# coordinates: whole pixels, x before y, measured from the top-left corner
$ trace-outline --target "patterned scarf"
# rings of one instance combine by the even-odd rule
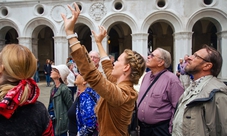
[[[0,101],[0,114],[7,118],[8,119],[10,118],[18,107],[19,106],[21,106],[34,103],[36,102],[40,93],[40,89],[38,87],[36,83],[33,79],[29,78],[30,79],[22,80],[21,80],[19,84],[7,92],[7,93],[4,97],[2,101]],[[29,90],[30,90],[28,95],[29,95],[27,100],[24,103],[20,104],[20,101],[26,85],[28,84]]]

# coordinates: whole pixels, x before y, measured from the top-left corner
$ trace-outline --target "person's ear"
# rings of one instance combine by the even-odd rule
[[[209,62],[208,62],[204,64],[203,70],[210,70],[213,66],[213,64]]]
[[[124,67],[123,72],[124,70],[124,72],[129,70],[130,68],[130,64],[126,64]]]
[[[4,70],[4,67],[1,63],[0,68],[0,72],[1,74]]]
[[[85,85],[88,83],[85,81],[84,80],[82,84]]]
[[[159,66],[163,66],[164,64],[164,60],[159,59],[161,60],[160,61],[158,65]]]

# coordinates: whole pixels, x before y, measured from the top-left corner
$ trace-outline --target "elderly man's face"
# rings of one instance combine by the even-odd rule
[[[179,60],[181,65],[183,63],[183,59],[182,59]]]
[[[98,54],[91,52],[93,53],[89,53],[89,55],[91,59],[94,63],[95,66],[98,67],[100,59],[98,56]]]
[[[151,68],[158,67],[158,65],[159,65],[161,61],[163,61],[162,57],[161,59],[161,54],[159,50],[156,50],[151,53],[150,54],[147,59],[146,64],[147,67],[151,69]]]
[[[187,61],[189,56],[187,55],[185,55],[184,58],[185,61]]]

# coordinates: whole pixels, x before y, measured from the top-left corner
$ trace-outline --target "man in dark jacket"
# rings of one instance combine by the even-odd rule
[[[52,69],[50,62],[50,59],[48,59],[47,58],[46,63],[44,66],[44,73],[46,78],[47,86],[50,86],[50,80],[51,82],[50,76]]]

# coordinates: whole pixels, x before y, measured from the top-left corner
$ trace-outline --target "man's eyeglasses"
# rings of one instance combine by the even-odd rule
[[[157,56],[152,53],[147,54],[152,57],[150,58],[158,57],[156,58],[163,59],[163,58]]]
[[[207,60],[198,55],[199,54],[194,53],[192,56],[195,58],[201,59],[206,62],[211,62]]]

